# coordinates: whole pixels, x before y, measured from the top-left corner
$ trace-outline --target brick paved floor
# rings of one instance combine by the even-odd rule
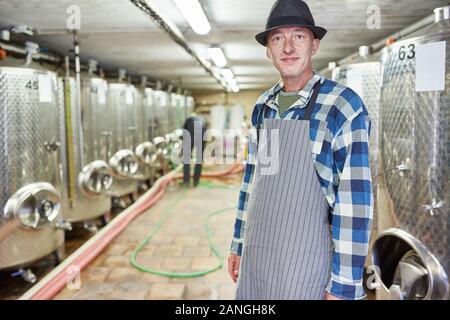
[[[140,272],[130,265],[130,256],[137,245],[153,228],[166,212],[170,212],[162,227],[140,253],[136,261],[146,266],[172,272],[196,272],[209,269],[217,265],[219,261],[213,254],[209,248],[206,231],[203,226],[204,217],[212,211],[236,204],[241,175],[234,175],[233,179],[228,179],[226,183],[216,180],[211,180],[230,188],[213,188],[201,187],[184,191],[175,183],[170,185],[163,199],[152,208],[135,219],[106,249],[101,255],[81,273],[81,288],[78,290],[66,288],[57,295],[55,299],[233,299],[235,287],[227,272],[227,264],[228,250],[233,232],[235,209],[210,218],[210,225],[214,232],[213,241],[224,257],[222,268],[215,272],[198,278],[171,278]]]

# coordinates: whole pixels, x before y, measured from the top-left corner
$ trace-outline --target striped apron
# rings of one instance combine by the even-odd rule
[[[315,99],[307,105],[307,119],[293,120],[265,119],[258,149],[258,156],[253,184],[254,188],[250,195],[247,223],[236,292],[236,299],[263,300],[318,300],[324,298],[326,286],[331,276],[331,264],[332,246],[330,229],[328,221],[328,205],[320,185],[315,169],[309,137],[309,119]]]

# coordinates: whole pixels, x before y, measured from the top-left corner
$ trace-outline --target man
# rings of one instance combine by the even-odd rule
[[[252,126],[258,130],[257,139],[249,144],[249,154],[241,188],[234,234],[228,264],[231,277],[237,284],[236,299],[361,299],[365,297],[362,282],[365,258],[367,254],[373,211],[373,200],[368,152],[370,121],[366,108],[358,95],[348,88],[324,78],[313,70],[311,59],[317,52],[326,30],[317,26],[306,3],[300,0],[278,0],[274,5],[267,21],[266,30],[256,36],[256,40],[266,47],[267,55],[283,79],[260,97],[252,113]],[[275,170],[267,170],[266,164],[268,149],[272,150],[270,159]]]
[[[196,154],[196,161],[194,169],[194,179],[193,183],[194,187],[197,187],[201,175],[204,149],[205,145],[203,138],[206,131],[206,123],[205,119],[193,113],[190,117],[187,118],[183,126],[183,174],[183,182],[184,186],[189,187],[190,185],[190,162],[192,150],[193,150],[195,146]]]

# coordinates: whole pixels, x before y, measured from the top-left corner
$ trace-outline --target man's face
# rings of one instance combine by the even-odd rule
[[[267,37],[267,55],[272,61],[277,70],[278,70],[283,78],[299,78],[305,71],[312,70],[312,57],[317,51],[321,40],[316,39],[311,31],[304,27],[280,27],[270,32]]]

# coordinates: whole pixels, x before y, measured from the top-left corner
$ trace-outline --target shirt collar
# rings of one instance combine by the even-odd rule
[[[317,81],[324,82],[325,78],[315,70],[313,70],[313,76],[298,93],[299,99],[295,104],[298,105],[304,104],[309,98],[312,92],[312,89]],[[261,98],[261,102],[273,108],[278,108],[278,93],[282,90],[284,86],[282,80],[279,80],[276,84],[265,93]]]

